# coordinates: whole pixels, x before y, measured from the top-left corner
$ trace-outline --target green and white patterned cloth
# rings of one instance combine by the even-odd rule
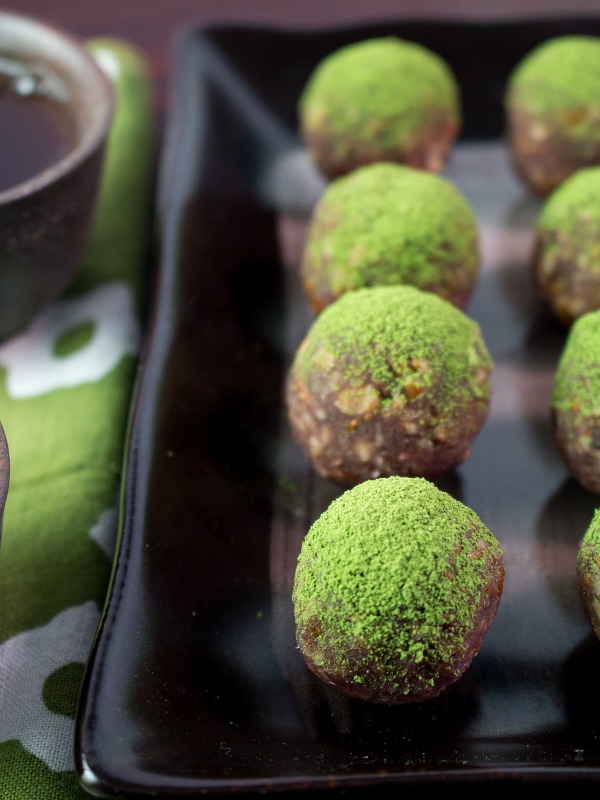
[[[8,441],[11,474],[0,552],[0,799],[5,800],[51,800],[89,796],[79,787],[73,760],[74,721],[81,678],[105,597],[117,533],[118,503],[127,421],[142,339],[143,288],[145,280],[151,184],[152,138],[150,82],[144,56],[125,41],[96,39],[88,43],[113,79],[117,96],[116,113],[106,155],[103,180],[92,236],[80,275],[68,294],[38,316],[26,330],[0,345],[0,418]]]

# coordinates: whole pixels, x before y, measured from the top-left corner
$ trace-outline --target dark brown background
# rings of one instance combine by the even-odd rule
[[[596,0],[161,0],[66,0],[17,0],[2,6],[7,10],[36,16],[58,25],[79,36],[113,35],[128,38],[146,51],[153,72],[158,123],[162,123],[169,104],[168,91],[169,59],[174,35],[179,27],[191,21],[208,22],[262,22],[300,26],[321,25],[332,22],[361,22],[367,20],[386,20],[396,17],[419,19],[464,17],[468,19],[523,18],[534,16],[586,13],[600,13],[600,3]]]

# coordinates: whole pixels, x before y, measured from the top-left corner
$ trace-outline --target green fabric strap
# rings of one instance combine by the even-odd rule
[[[118,520],[118,501],[125,435],[142,334],[152,174],[151,82],[144,55],[126,41],[96,38],[87,44],[113,81],[116,91],[116,112],[107,148],[104,170],[91,239],[79,278],[66,296],[38,316],[27,330],[0,345],[0,416],[9,446],[11,473],[0,553],[0,797],[4,800],[52,800],[88,797],[78,784],[73,758],[73,728],[80,682],[105,596],[111,567]]]

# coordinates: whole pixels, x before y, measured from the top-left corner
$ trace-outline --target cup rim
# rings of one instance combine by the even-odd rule
[[[34,16],[21,14],[10,11],[0,11],[0,25],[13,23],[23,26],[32,26],[44,35],[48,35],[60,42],[86,64],[91,74],[94,74],[103,99],[102,112],[94,122],[89,133],[79,138],[77,144],[64,156],[37,174],[7,189],[0,191],[0,205],[5,205],[21,198],[28,197],[60,179],[74,170],[96,151],[108,135],[115,110],[115,94],[114,87],[109,77],[96,60],[91,52],[86,49],[84,41],[56,25]]]

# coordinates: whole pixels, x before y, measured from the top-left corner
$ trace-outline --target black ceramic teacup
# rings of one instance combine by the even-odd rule
[[[62,294],[75,278],[88,240],[101,173],[104,150],[114,111],[114,89],[81,40],[42,21],[9,12],[0,12],[0,192],[0,339],[4,339],[26,326],[39,311]]]

